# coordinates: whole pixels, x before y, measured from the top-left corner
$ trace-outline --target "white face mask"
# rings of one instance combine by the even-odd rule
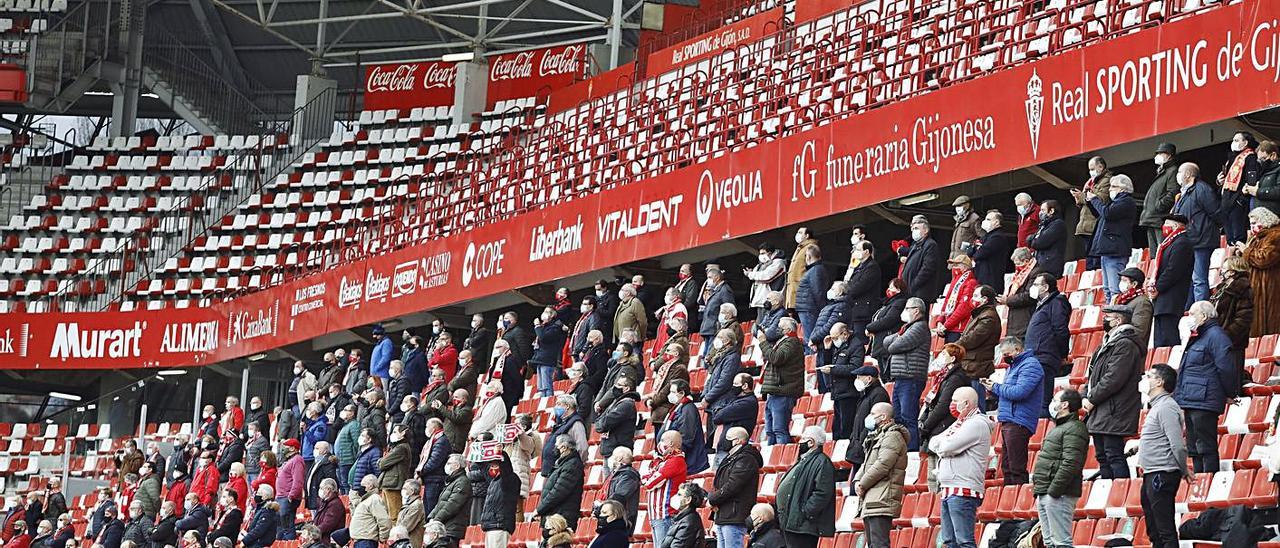
[[[839,294],[834,289],[830,289],[829,291],[828,289],[827,296],[828,300],[834,300],[838,298]]]
[[[1089,172],[1091,178],[1095,178],[1099,176],[1102,173],[1101,170],[1095,169],[1090,169]]]
[[[1132,286],[1127,280],[1123,280],[1119,282],[1118,288],[1120,292],[1126,292],[1130,290]]]
[[[1109,193],[1110,199],[1114,200],[1120,195],[1122,191],[1115,190],[1111,190]]]
[[[1154,159],[1154,163],[1158,166],[1164,165],[1167,161],[1167,155],[1161,153],[1155,155]]]
[[[1029,288],[1029,296],[1034,299],[1040,299],[1042,292],[1040,286],[1033,286]]]
[[[994,231],[996,227],[993,221],[989,220],[983,220],[981,227],[985,232],[989,232]]]
[[[1239,152],[1245,149],[1245,143],[1233,140],[1230,147],[1233,152]]]
[[[798,232],[795,236],[795,241],[797,244],[802,243],[805,239],[805,238],[804,234]]]
[[[567,376],[571,379],[577,379],[582,376],[582,372],[576,368],[572,368],[567,371]]]
[[[923,238],[923,230],[916,228],[911,229],[912,240],[918,241]]]
[[[860,392],[865,390],[868,387],[869,383],[862,379],[855,379],[854,384],[856,390]]]
[[[1144,377],[1139,381],[1138,386],[1139,391],[1141,395],[1145,396],[1149,396],[1151,385],[1149,379]]]
[[[500,330],[503,326],[503,320],[499,319],[495,321],[495,327]]]
[[[675,493],[677,494],[671,496],[670,501],[671,507],[677,509],[681,509],[684,504],[684,497],[679,493]]]
[[[714,339],[712,343],[714,349],[718,350],[723,349],[725,345],[723,341],[720,339]]]
[[[667,305],[671,305],[674,301],[674,297],[669,295],[665,297],[664,298],[664,303]]]
[[[912,312],[905,310],[900,314],[900,318],[902,322],[911,322],[914,318]]]
[[[764,264],[768,262],[769,258],[770,257],[766,254],[759,254],[758,257],[759,263]]]
[[[681,398],[678,394],[674,393],[668,393],[668,402],[672,404],[677,404],[681,402]]]
[[[852,235],[850,240],[850,244],[852,245],[856,245],[862,241],[863,241],[863,239],[857,235]]]
[[[591,309],[590,305],[585,304],[580,306],[580,313],[585,314],[590,313]]]

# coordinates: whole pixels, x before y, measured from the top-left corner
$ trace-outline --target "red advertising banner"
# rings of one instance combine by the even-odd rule
[[[780,23],[784,16],[784,8],[777,8],[758,14],[648,55],[646,74],[652,77],[695,62],[715,56],[722,53],[758,40],[766,35],[780,30]]]
[[[457,69],[455,64],[440,62],[418,62],[414,63],[395,63],[372,65],[366,68],[365,79],[364,110],[411,109],[415,107],[449,106],[453,104]]]
[[[535,96],[546,96],[552,91],[566,87],[584,77],[586,69],[587,44],[572,44],[564,46],[499,55],[488,58],[489,68],[487,99],[489,105],[493,105],[496,101]]]
[[[797,0],[794,9],[795,19],[795,23],[798,24],[812,20],[832,12],[849,7],[853,5],[862,3],[864,0]]]
[[[1271,21],[1280,18],[1280,3],[1252,0],[1002,71],[735,153],[718,157],[635,184],[588,195],[425,244],[341,267],[206,309],[86,314],[7,314],[0,318],[0,369],[75,369],[204,365],[311,339],[326,333],[767,230],[937,188],[1280,105],[1280,36]]]

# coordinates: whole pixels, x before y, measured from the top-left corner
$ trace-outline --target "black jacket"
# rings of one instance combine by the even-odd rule
[[[1090,401],[1094,408],[1087,416],[1086,425],[1091,434],[1119,435],[1129,437],[1137,434],[1141,402],[1137,387],[1145,367],[1146,339],[1141,339],[1136,329],[1131,324],[1114,328],[1107,334],[1102,343],[1094,353],[1089,363],[1086,385],[1081,394]]]
[[[544,484],[544,489],[535,513],[541,516],[548,516],[558,514],[565,518],[571,530],[576,528],[583,496],[585,473],[580,454],[575,450],[559,457],[556,462],[554,468]]]
[[[610,476],[607,480],[608,490],[605,495],[608,499],[618,501],[627,510],[627,523],[635,523],[638,513],[641,479],[638,471],[632,466],[624,466],[611,471]]]
[[[856,339],[851,338],[842,345],[834,346],[830,349],[832,359],[830,377],[830,387],[831,397],[836,400],[842,400],[857,397],[857,393],[855,389],[853,371],[863,366],[865,355],[864,346]]]
[[[757,419],[760,403],[754,394],[739,394],[711,413],[711,422],[721,432],[725,432],[732,427],[739,426],[744,428],[751,432],[758,423]],[[728,451],[731,447],[723,435],[718,435],[719,441],[716,449],[722,451]]]
[[[103,548],[119,548],[122,541],[125,530],[123,522],[118,519],[112,519],[104,523],[96,538]]]
[[[594,425],[597,432],[601,433],[600,448],[600,455],[606,458],[619,446],[631,448],[634,441],[637,421],[636,404],[640,398],[638,393],[631,391],[620,396],[616,399],[597,417]]]
[[[750,531],[748,548],[772,548],[785,547],[786,543],[776,520],[771,520]]]
[[[1038,231],[1027,238],[1026,245],[1035,250],[1035,254],[1037,265],[1057,277],[1061,277],[1065,262],[1065,251],[1068,234],[1067,226],[1058,211],[1050,218],[1041,218]]]
[[[1174,206],[1174,212],[1186,216],[1188,220],[1187,233],[1195,249],[1213,249],[1219,247],[1221,229],[1219,221],[1216,216],[1220,205],[1219,195],[1209,183],[1201,181],[1196,181],[1185,191],[1181,192],[1179,197]]]
[[[606,523],[597,523],[596,536],[589,545],[589,548],[628,548],[630,545],[630,532],[633,528],[626,520],[616,519],[614,521]]]
[[[749,517],[750,511],[756,502],[760,475],[760,469],[763,464],[763,457],[754,446],[747,444],[740,450],[732,452],[721,461],[716,469],[713,484],[714,488],[708,496],[708,503],[714,508],[713,515],[714,522],[718,525],[742,525]]]
[[[950,413],[950,406],[954,391],[963,386],[971,386],[972,381],[957,361],[943,378],[934,400],[924,402],[921,415],[919,431],[920,437],[920,447],[927,447],[927,439],[942,432],[956,420]]]
[[[238,537],[244,518],[244,512],[237,507],[227,510],[225,517],[218,522],[211,524],[211,526],[218,526],[209,533],[208,539],[210,542],[220,537],[226,537],[233,540],[233,542],[238,541]]]
[[[144,516],[136,520],[130,520],[125,526],[121,541],[132,541],[135,546],[144,546],[149,542],[148,537],[153,523]],[[206,532],[202,530],[198,532],[203,535]]]
[[[931,238],[927,236],[917,242],[912,242],[906,253],[906,259],[901,274],[902,279],[907,283],[906,295],[919,297],[927,303],[931,302],[937,298],[939,291],[939,286],[937,278],[942,258],[936,242]]]
[[[864,260],[854,268],[847,283],[846,288],[845,298],[849,305],[848,314],[851,320],[857,322],[864,322],[870,319],[880,306],[883,294],[880,267],[874,260]]]
[[[231,444],[222,449],[219,453],[216,466],[219,472],[220,482],[228,482],[231,465],[236,462],[243,462],[244,458],[245,448],[243,442],[236,437]]]
[[[306,498],[306,508],[314,510],[319,507],[319,490],[321,482],[326,478],[338,481],[337,473],[338,467],[338,460],[333,454],[329,454],[323,461],[317,460],[313,465],[306,477],[307,481],[305,494]]]
[[[968,254],[974,259],[974,275],[980,284],[991,286],[999,293],[1004,293],[1004,275],[1012,270],[1012,264],[1010,258],[1015,245],[1016,235],[997,229],[988,233],[980,239],[979,243],[969,248]]]
[[[1266,166],[1265,170],[1260,174],[1254,203],[1255,207],[1265,207],[1273,211],[1280,211],[1280,162]]]
[[[692,507],[686,507],[673,517],[662,546],[656,548],[704,548],[705,533],[700,516]]]
[[[251,521],[244,534],[243,544],[244,548],[265,548],[273,545],[279,525],[278,507],[273,503],[265,503],[255,510]]]
[[[211,518],[211,513],[209,509],[200,503],[194,507],[191,511],[186,512],[184,516],[177,521],[176,525],[176,529],[180,536],[188,530],[196,530],[203,536],[209,529]]]
[[[865,461],[865,454],[864,441],[868,433],[864,423],[872,408],[876,403],[889,402],[889,395],[885,388],[877,381],[873,381],[863,392],[857,393],[857,405],[853,423],[854,427],[846,454],[846,460],[851,463],[860,464]]]
[[[1193,246],[1191,240],[1184,233],[1175,237],[1160,255],[1158,269],[1155,276],[1155,286],[1157,294],[1153,301],[1153,314],[1158,315],[1171,314],[1181,316],[1186,309],[1186,304],[1191,287],[1194,262]]]
[[[472,351],[472,362],[476,364],[488,364],[490,360],[495,337],[494,332],[490,329],[483,326],[479,328],[473,329],[463,343],[463,349]]]
[[[512,349],[505,358],[501,380],[503,388],[502,398],[508,409],[508,415],[523,396],[525,381],[524,375],[526,363],[517,350]],[[495,364],[490,366],[487,373],[488,378],[494,378],[496,361]]]
[[[1127,192],[1121,192],[1105,206],[1101,198],[1093,198],[1086,204],[1096,216],[1097,220],[1089,254],[1103,257],[1128,257],[1132,250],[1133,244],[1132,237],[1137,218],[1137,205],[1132,195]]]
[[[487,488],[479,520],[482,530],[487,531],[504,530],[510,533],[515,533],[515,517],[517,500],[520,494],[521,480],[514,472],[508,456],[504,453],[500,461],[495,461],[479,468],[485,470],[496,467],[496,477],[487,482]],[[581,486],[582,476],[580,472],[578,480]]]
[[[553,318],[550,322],[534,327],[536,344],[531,357],[529,361],[530,365],[553,367],[558,365],[562,359],[562,355],[567,339],[568,331],[565,325]]]
[[[727,282],[722,281],[718,286],[711,290],[705,302],[700,302],[701,308],[701,321],[698,333],[705,339],[715,336],[718,330],[719,309],[722,304],[735,302],[732,291]]]
[[[903,293],[899,293],[888,299],[882,305],[875,313],[865,329],[872,334],[870,349],[871,355],[877,359],[879,363],[888,364],[888,356],[884,349],[883,339],[887,334],[894,333],[902,326],[901,314],[910,295]],[[888,368],[883,367],[882,376]],[[853,334],[860,337],[865,334]]]
[[[517,324],[512,326],[506,330],[502,338],[507,341],[512,351],[520,354],[522,361],[527,362],[533,356],[534,336],[522,326]]]
[[[178,538],[176,528],[176,524],[178,519],[175,515],[171,515],[159,521],[149,532],[148,539],[152,548],[162,548],[165,546],[177,546]],[[234,535],[232,538],[238,540]]]
[[[460,469],[448,478],[448,482],[440,494],[438,502],[427,517],[428,521],[438,521],[445,525],[447,535],[451,538],[460,539],[464,537],[469,521],[469,512],[472,495],[472,484],[466,473]],[[517,494],[520,487],[517,482]]]

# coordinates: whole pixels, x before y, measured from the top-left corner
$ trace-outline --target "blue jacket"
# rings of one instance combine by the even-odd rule
[[[1231,346],[1229,337],[1215,319],[1210,319],[1195,331],[1185,347],[1179,370],[1174,398],[1182,409],[1191,409],[1222,413],[1225,407],[1227,395],[1232,393],[1231,386],[1239,386],[1235,366],[1230,356]]]
[[[419,478],[425,483],[434,483],[443,484],[447,479],[444,469],[447,460],[452,451],[448,438],[442,434],[434,443],[424,463],[421,464]]]
[[[1003,383],[993,385],[992,391],[999,399],[998,420],[1003,423],[1013,423],[1025,427],[1034,433],[1037,428],[1043,402],[1043,384],[1046,380],[1040,361],[1029,351],[1024,351],[1013,358],[1013,362],[1007,372]]]
[[[1089,200],[1087,205],[1097,218],[1090,254],[1102,257],[1129,257],[1133,246],[1132,237],[1134,226],[1137,221],[1137,208],[1135,200],[1129,192],[1121,192],[1108,204],[1103,204],[1101,199],[1096,197]]]
[[[702,321],[698,332],[705,340],[715,336],[718,330],[719,311],[721,304],[734,302],[734,297],[730,288],[727,283],[722,281],[710,294],[706,301],[700,303],[703,307],[701,313]]]
[[[429,383],[429,369],[426,354],[420,349],[415,349],[405,353],[403,358],[404,364],[403,374],[407,381],[409,389],[414,394],[420,393]],[[327,387],[318,387],[322,390],[327,390]]]
[[[1036,304],[1025,333],[1024,344],[1026,352],[1034,354],[1044,367],[1056,372],[1061,365],[1063,360],[1068,353],[1070,336],[1069,327],[1071,308],[1070,304],[1065,296],[1055,290],[1051,296]]]
[[[1065,223],[1058,212],[1052,217],[1045,219],[1041,219],[1038,231],[1027,238],[1026,245],[1034,250],[1037,265],[1057,277],[1062,276],[1065,259],[1065,251],[1068,233]]]
[[[840,299],[835,301],[830,301],[819,313],[814,325],[813,332],[805,334],[815,346],[822,347],[824,337],[830,334],[830,330],[835,323],[849,323],[849,305],[847,300]]]
[[[535,339],[535,348],[531,357],[528,361],[529,365],[554,367],[560,363],[567,338],[567,333],[562,323],[554,319],[550,322],[534,327]]]
[[[250,524],[244,534],[243,544],[245,548],[264,548],[272,545],[275,541],[279,520],[278,512],[270,508],[264,503],[255,510]]]
[[[374,446],[360,453],[350,471],[349,480],[349,485],[359,485],[361,479],[368,475],[380,475],[380,470],[378,464],[382,456],[382,452],[380,448]]]
[[[1173,211],[1188,218],[1187,234],[1190,238],[1194,249],[1208,249],[1217,248],[1219,244],[1220,225],[1216,219],[1216,214],[1220,204],[1218,193],[1209,184],[1202,181],[1196,181],[1174,204]]]
[[[726,432],[730,428],[737,426],[742,427],[751,433],[758,423],[759,401],[754,394],[745,394],[737,393],[730,398],[726,397],[728,401],[717,409],[710,412],[712,424],[722,432]],[[729,442],[721,434],[717,450],[728,452],[731,448]]]
[[[825,267],[820,262],[807,266],[799,284],[796,295],[796,303],[795,307],[797,311],[820,311],[827,303],[826,293],[831,283]]]
[[[313,421],[304,419],[306,425],[301,442],[302,444],[302,455],[305,461],[313,461],[314,447],[316,443],[327,439],[328,427],[328,421],[326,416],[322,414],[318,418]]]
[[[732,389],[733,378],[741,371],[741,354],[736,348],[730,348],[718,356],[714,364],[708,368],[708,377],[704,384],[702,397],[708,411],[714,411],[731,399],[730,393]]]
[[[778,326],[779,321],[788,314],[785,307],[779,306],[779,308],[767,310],[762,318],[757,323],[756,330],[762,332],[767,342],[771,345],[779,340],[783,336]]]
[[[709,464],[703,422],[695,404],[692,401],[679,405],[668,414],[664,426],[656,435],[660,440],[662,433],[671,430],[679,431],[682,435],[682,449],[685,455],[687,474],[693,475],[709,468]]]
[[[389,369],[390,362],[394,357],[394,346],[389,337],[383,335],[383,338],[376,344],[371,353],[370,362],[370,374],[376,376],[380,377],[386,380],[390,378]]]

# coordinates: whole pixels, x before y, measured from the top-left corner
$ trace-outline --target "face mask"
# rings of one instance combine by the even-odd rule
[[[963,206],[957,206],[954,208],[957,216],[964,215],[966,208]]]
[[[400,442],[403,436],[400,434],[392,433],[389,438],[391,443],[395,443]]]
[[[759,254],[758,259],[760,264],[764,264],[768,262],[769,258],[770,257],[766,254]]]
[[[551,319],[552,315],[549,313],[544,312],[541,316],[541,320],[545,323],[545,322],[549,322]]]
[[[805,239],[804,235],[800,233],[797,233],[794,238],[796,243],[798,244],[804,241]]]
[[[911,322],[914,318],[912,312],[904,310],[900,315],[901,322],[907,323]]]
[[[986,303],[984,299],[975,297],[971,299],[971,303],[975,308],[984,306]]]
[[[1030,287],[1028,292],[1030,297],[1034,299],[1039,299],[1043,293],[1038,285]]]
[[[985,232],[990,232],[996,229],[994,222],[990,220],[984,220],[981,226]]]
[[[723,341],[719,339],[715,339],[712,343],[714,349],[719,350],[723,349],[724,345],[725,346]]]
[[[952,416],[958,419],[961,417],[961,413],[958,409],[956,402],[952,401],[949,407],[949,410]]]
[[[611,355],[612,359],[616,361],[617,360],[621,357],[622,352],[619,350],[614,350]]]
[[[1119,282],[1118,288],[1122,292],[1127,292],[1132,288],[1132,284],[1127,281],[1123,280]]]
[[[407,403],[403,403],[400,407],[401,411],[407,413],[413,409],[413,406]]]
[[[837,292],[833,289],[829,290],[828,289],[827,296],[828,300],[834,300],[838,298],[839,296]]]
[[[1162,154],[1157,154],[1154,158],[1155,165],[1160,166],[1167,162],[1166,155]]]
[[[725,315],[721,315],[719,320],[723,323],[729,323],[733,321],[733,317]]]
[[[1102,324],[1104,331],[1108,331],[1112,330],[1115,326],[1114,322],[1110,321],[1111,320],[1103,319]]]
[[[912,240],[916,241],[920,241],[923,237],[923,231],[920,229],[913,228],[911,231]]]
[[[437,326],[433,326],[432,330],[433,332],[433,334],[437,334],[437,335],[441,332],[441,328]]]
[[[1150,390],[1151,386],[1150,381],[1148,378],[1143,377],[1138,383],[1138,387],[1140,394],[1145,395],[1149,395]]]
[[[669,403],[674,404],[679,404],[681,400],[681,396],[675,393],[669,393],[667,398]]]
[[[481,327],[482,323],[480,320],[474,320],[470,323],[473,329],[477,329]]]
[[[294,374],[297,375],[301,375],[303,371],[303,369],[301,368],[295,368],[294,370]]]
[[[1113,190],[1109,192],[1110,199],[1115,200],[1121,193],[1121,191]]]
[[[752,390],[744,386],[742,386],[737,388],[741,394],[747,395],[752,394]]]
[[[131,519],[138,519],[141,517],[142,513],[140,510],[130,510],[129,515]]]
[[[567,376],[571,379],[576,380],[582,376],[582,372],[577,369],[569,369],[567,372]]]
[[[1095,169],[1090,169],[1089,172],[1091,178],[1095,178],[1099,176],[1101,174],[1101,170]]]
[[[193,502],[189,501],[185,501],[184,504],[184,509],[188,512],[189,512],[193,509],[195,505]]]
[[[806,453],[812,450],[814,446],[814,442],[811,440],[802,440],[799,445],[800,451],[802,453]]]
[[[867,430],[874,430],[877,425],[877,421],[873,415],[868,415],[864,421],[864,425]]]
[[[369,438],[365,437],[361,437],[359,440],[360,445],[364,446],[365,445],[369,445],[371,444],[371,440]]]
[[[683,508],[684,502],[684,497],[679,493],[671,496],[670,501],[672,508],[679,509]]]
[[[555,407],[553,412],[554,418],[558,419],[562,418],[565,413],[565,408]]]
[[[1230,147],[1233,152],[1238,152],[1243,151],[1245,147],[1245,143],[1233,140]]]
[[[869,383],[866,381],[861,379],[857,379],[854,381],[855,389],[860,392],[865,391]]]
[[[1024,216],[1028,214],[1030,208],[1027,206],[1018,205],[1020,206],[1016,206],[1016,208],[1019,214]]]

